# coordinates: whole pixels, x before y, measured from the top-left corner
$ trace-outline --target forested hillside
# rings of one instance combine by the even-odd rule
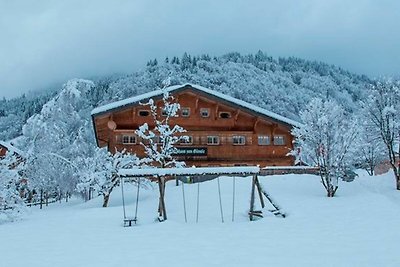
[[[190,83],[204,86],[251,103],[287,117],[304,123],[296,136],[297,140],[316,141],[316,144],[301,143],[302,162],[328,168],[325,186],[331,189],[329,197],[336,193],[338,178],[353,180],[355,176],[352,171],[354,165],[372,167],[383,158],[382,148],[392,148],[386,154],[391,155],[390,159],[397,158],[394,149],[397,144],[389,134],[384,147],[377,138],[382,130],[372,125],[382,126],[364,115],[372,114],[375,119],[377,112],[385,112],[389,121],[388,127],[400,125],[397,121],[398,83],[380,83],[359,75],[352,74],[334,66],[294,58],[274,59],[260,52],[255,55],[241,56],[238,52],[212,58],[206,55],[195,57],[185,54],[180,58],[166,59],[161,63],[151,59],[143,70],[124,76],[111,76],[98,79],[70,79],[58,90],[43,91],[38,94],[30,94],[14,99],[0,101],[0,138],[11,141],[24,153],[24,161],[19,165],[16,155],[8,153],[5,159],[0,162],[0,175],[11,179],[1,180],[0,198],[7,199],[8,206],[19,202],[24,208],[24,201],[42,203],[43,195],[47,200],[50,196],[67,197],[72,193],[88,197],[92,194],[103,195],[105,207],[114,187],[118,185],[118,180],[114,179],[124,162],[130,162],[130,167],[148,163],[147,159],[139,159],[134,155],[122,153],[109,154],[107,149],[97,149],[90,113],[94,107],[161,88],[168,77],[171,85]],[[26,194],[23,202],[17,193],[21,176],[29,182],[28,192],[41,192],[34,194]],[[379,99],[387,101],[376,109],[375,105]],[[7,215],[12,221],[17,212]],[[324,166],[323,162],[330,162],[334,165]],[[324,153],[318,153],[320,147],[324,148]],[[324,159],[322,155],[339,161]],[[317,162],[312,155],[317,151]],[[14,169],[7,166],[19,166]],[[398,185],[400,191],[400,177]]]
[[[359,99],[363,98],[363,92],[372,81],[365,76],[353,74],[340,68],[320,62],[314,62],[291,57],[275,59],[261,52],[251,55],[241,55],[237,53],[231,53],[218,57],[212,57],[208,55],[192,56],[185,53],[182,57],[165,58],[164,62],[159,62],[155,59],[149,61],[144,69],[125,76],[111,76],[93,80],[95,86],[85,93],[85,101],[92,107],[157,89],[165,78],[170,77],[172,84],[195,83],[216,90],[265,108],[290,118],[299,120],[299,112],[312,97],[329,97],[337,100],[348,110],[353,110]],[[49,91],[21,96],[21,97],[9,100],[4,99],[0,101],[0,140],[6,140],[11,139],[21,135],[23,126],[29,117],[41,111],[43,105],[60,92],[61,88],[57,91]],[[89,113],[85,119],[90,120]]]

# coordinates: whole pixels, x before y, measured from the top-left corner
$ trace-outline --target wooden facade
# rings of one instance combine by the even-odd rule
[[[190,141],[176,145],[178,149],[177,159],[185,161],[188,166],[244,166],[249,165],[272,166],[289,166],[294,164],[294,157],[286,155],[293,149],[293,137],[290,130],[298,123],[268,111],[261,109],[250,104],[221,94],[199,86],[187,84],[180,86],[171,87],[167,89],[181,107],[178,118],[171,118],[171,125],[177,124],[188,130],[184,135],[189,137]],[[141,105],[140,102],[146,102],[149,98],[153,98],[161,110],[162,103],[160,90],[155,92],[110,104],[93,110],[92,117],[98,146],[103,147],[107,146],[110,152],[126,150],[137,154],[140,158],[145,155],[139,139],[135,134],[135,130],[144,123],[148,123],[151,129],[153,125],[149,107]]]

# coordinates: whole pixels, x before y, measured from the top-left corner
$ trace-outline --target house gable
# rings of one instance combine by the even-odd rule
[[[249,164],[265,164],[272,165],[277,164],[281,165],[293,163],[292,159],[286,155],[293,148],[291,130],[298,123],[240,100],[225,96],[205,88],[200,88],[190,85],[184,85],[167,89],[181,107],[178,117],[170,118],[170,125],[179,125],[186,129],[187,133],[191,138],[190,148],[201,148],[206,154],[187,158],[189,164],[202,162],[200,166],[207,164],[244,164],[249,161],[254,162]],[[140,156],[144,156],[143,148],[139,145],[140,141],[138,137],[134,137],[134,142],[122,140],[130,140],[128,136],[135,136],[135,130],[145,123],[149,124],[150,128],[155,126],[148,106],[141,104],[148,102],[149,98],[153,99],[160,110],[163,105],[161,90],[114,103],[93,110],[92,117],[98,146],[102,147],[107,146],[110,152],[125,149]],[[218,136],[218,142],[214,144],[209,144],[208,136]],[[178,147],[185,147],[185,144],[178,144]],[[162,114],[158,114],[159,119],[162,119]]]

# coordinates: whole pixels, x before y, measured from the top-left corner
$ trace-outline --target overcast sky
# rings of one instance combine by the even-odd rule
[[[220,55],[229,52],[254,53],[261,50],[273,56],[293,56],[336,64],[348,70],[373,77],[400,75],[400,0],[262,0],[258,1],[246,0],[156,1],[147,0],[129,1],[106,0],[22,1],[0,0],[0,97],[13,97],[29,90],[35,90],[63,82],[70,78],[129,72],[142,68],[149,59],[176,55],[181,57],[182,53]]]

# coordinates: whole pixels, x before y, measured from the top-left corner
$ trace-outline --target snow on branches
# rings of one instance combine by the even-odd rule
[[[303,124],[300,128],[294,128],[292,132],[295,137],[297,145],[301,147],[302,159],[305,163],[318,166],[320,170],[321,181],[327,192],[327,197],[333,197],[338,187],[338,178],[347,179],[354,174],[351,170],[352,162],[355,152],[354,141],[357,135],[356,121],[348,114],[346,114],[343,108],[335,102],[331,100],[324,100],[316,98],[311,101],[305,110],[300,113]]]
[[[157,106],[153,99],[150,99],[147,103],[141,104],[149,107],[153,120],[154,128],[150,129],[149,125],[145,123],[139,127],[139,129],[135,132],[142,140],[141,144],[145,151],[147,158],[143,159],[143,162],[147,164],[163,168],[168,167],[175,167],[184,166],[184,162],[176,161],[173,157],[173,155],[176,151],[175,144],[188,137],[180,135],[186,131],[183,127],[176,125],[171,126],[170,119],[178,116],[178,112],[180,108],[179,103],[174,103],[174,98],[164,89],[168,86],[163,87],[163,93],[162,106]]]
[[[400,109],[399,110],[400,102],[400,83],[391,81],[377,82],[369,91],[369,95],[367,99],[363,104],[364,113],[367,119],[379,134],[381,139],[385,146],[387,155],[392,169],[395,176],[396,186],[397,190],[400,190],[400,167],[398,163],[400,151],[400,115],[399,117]]]
[[[9,221],[13,221],[21,218],[25,211],[26,211],[26,207],[23,196],[24,196],[24,187],[26,184],[26,180],[23,179],[23,168],[24,162],[16,155],[12,153],[7,153],[5,157],[0,160],[0,223]]]
[[[110,195],[114,188],[119,185],[118,172],[120,169],[129,168],[136,168],[139,164],[139,159],[134,155],[124,152],[126,151],[118,152],[118,151],[113,155],[104,148],[98,148],[95,152],[94,156],[89,158],[83,157],[77,160],[77,164],[79,164],[80,168],[79,172],[76,174],[80,180],[77,186],[77,190],[83,193],[87,193],[93,191],[99,195],[103,196],[103,207],[107,207]]]

